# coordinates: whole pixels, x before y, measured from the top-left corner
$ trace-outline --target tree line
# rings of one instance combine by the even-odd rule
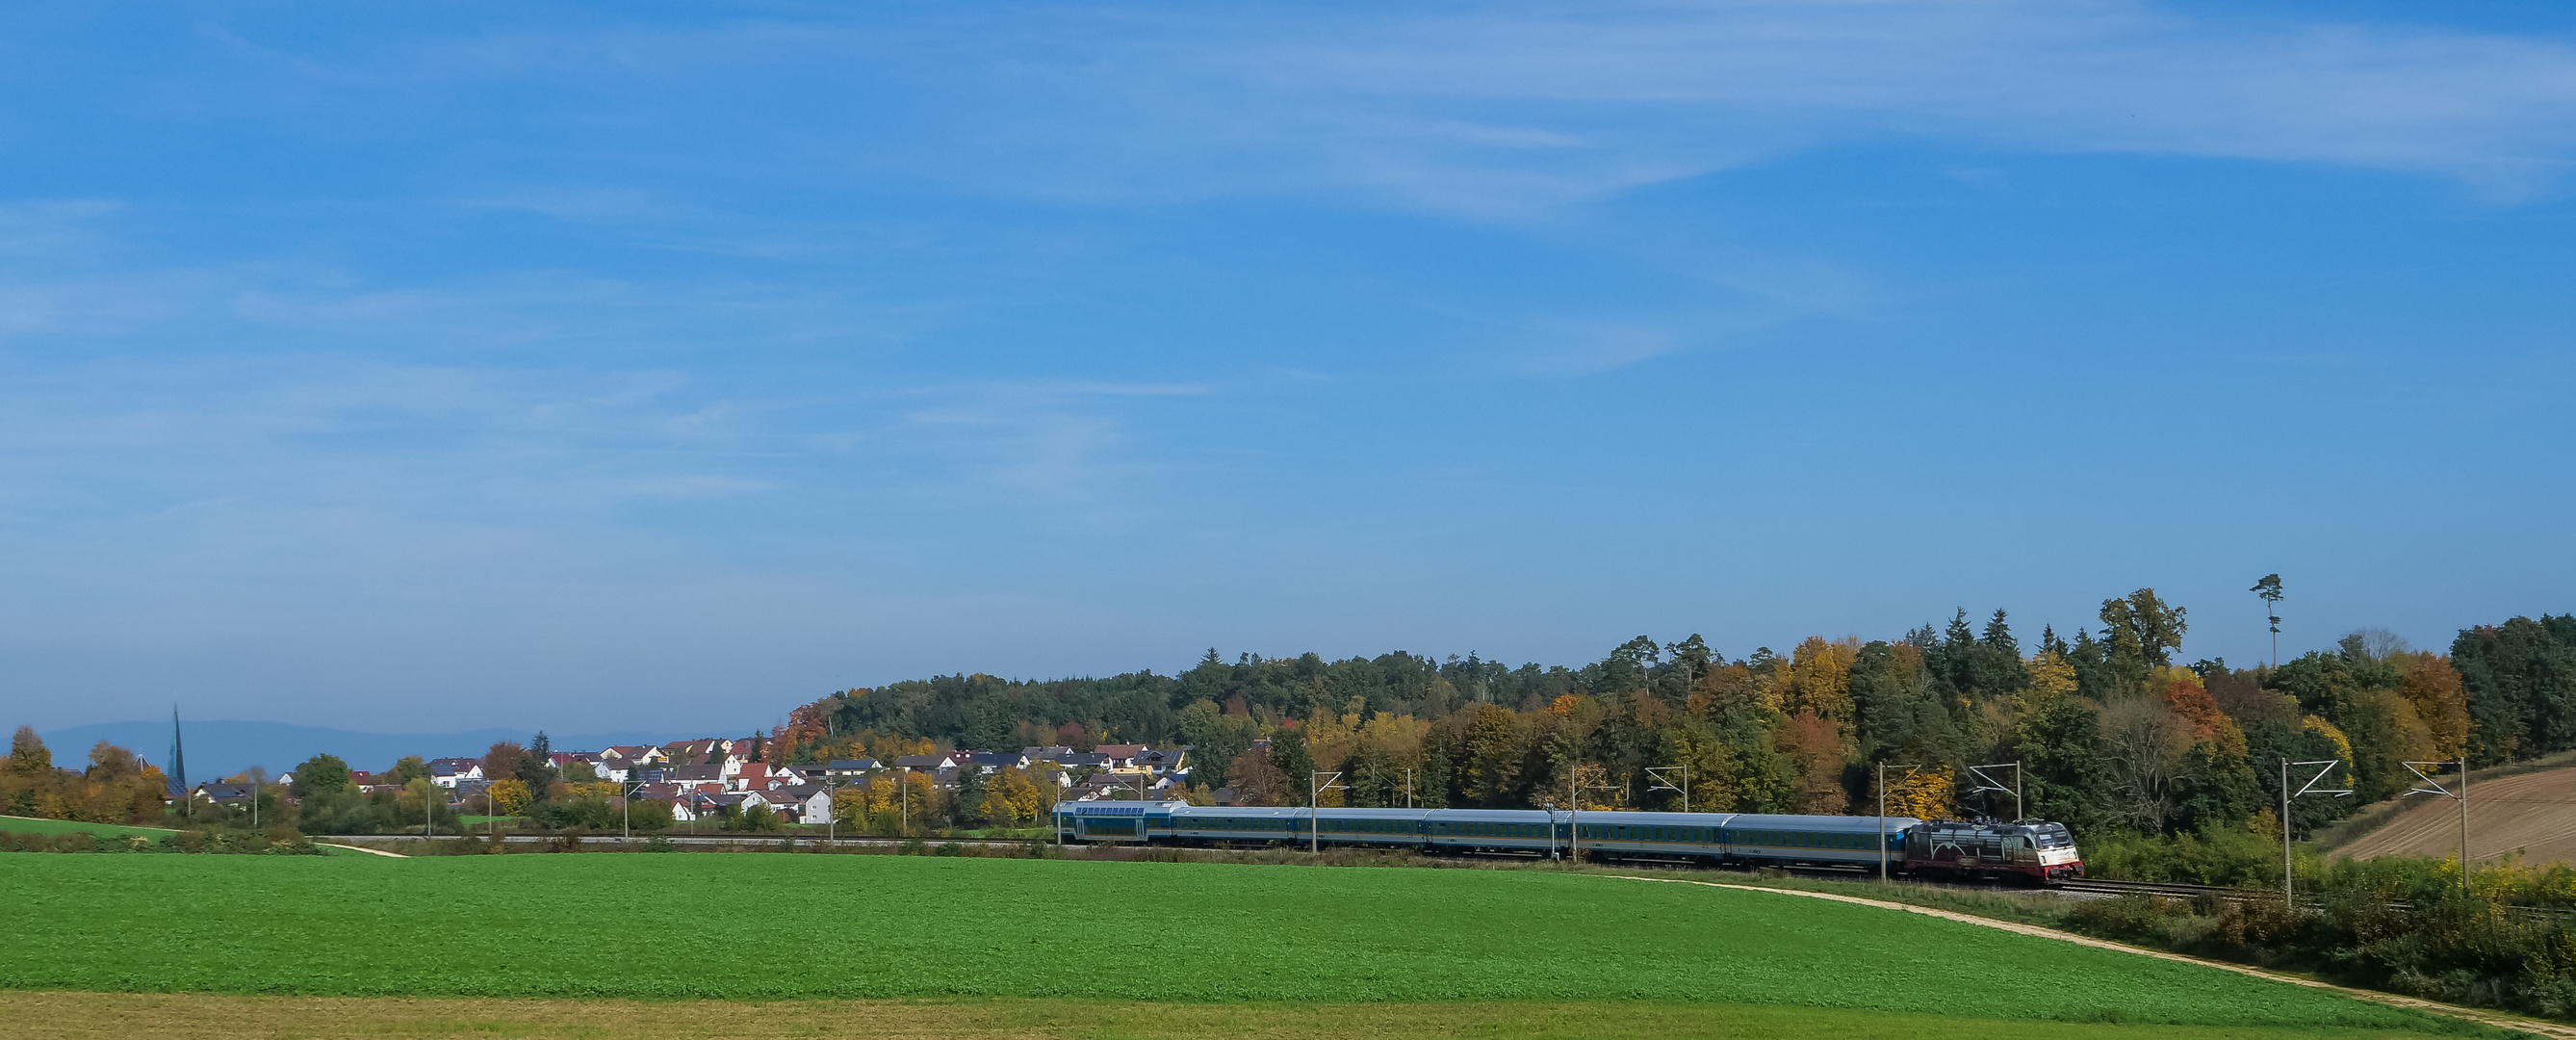
[[[2279,664],[2243,668],[2183,655],[2189,612],[2142,588],[2104,601],[2092,624],[2023,641],[2002,609],[1977,622],[1964,611],[1889,639],[1809,637],[1783,653],[1765,647],[1731,660],[1698,635],[1667,643],[1641,636],[1580,667],[1501,664],[1474,656],[1441,660],[1400,651],[1373,658],[1207,656],[1177,676],[1141,671],[1103,678],[1015,682],[981,674],[942,676],[838,692],[795,709],[766,747],[780,764],[955,747],[985,749],[1123,742],[1190,746],[1194,799],[1227,787],[1252,804],[1306,804],[1313,772],[1340,773],[1340,788],[1319,793],[1324,805],[1526,808],[1565,804],[1698,811],[1853,814],[1877,812],[1882,764],[1891,814],[2012,817],[2017,779],[2023,816],[2063,821],[2083,836],[2278,833],[2282,761],[2341,760],[2325,786],[2352,788],[2355,797],[2293,800],[2290,825],[2302,833],[2409,787],[2408,761],[2469,759],[2478,766],[2576,748],[2576,615],[2462,628],[2447,653],[2418,650],[2384,631],[2362,631]]]

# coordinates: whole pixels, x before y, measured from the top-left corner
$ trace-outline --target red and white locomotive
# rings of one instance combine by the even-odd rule
[[[1945,821],[1918,822],[1906,832],[1902,871],[1913,876],[1988,880],[2025,879],[2034,885],[2084,876],[2084,867],[2070,833],[2063,824],[2033,820],[2006,823],[1990,821]]]

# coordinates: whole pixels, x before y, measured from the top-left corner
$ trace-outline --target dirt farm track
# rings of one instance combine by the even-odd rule
[[[2471,783],[2469,794],[2469,830],[2471,860],[2488,862],[2506,853],[2522,851],[2525,863],[2576,862],[2576,768],[2562,768]],[[2445,857],[2458,849],[2460,816],[2457,803],[2448,798],[2417,796],[2421,803],[2383,826],[2332,851],[2358,859],[2387,855]]]

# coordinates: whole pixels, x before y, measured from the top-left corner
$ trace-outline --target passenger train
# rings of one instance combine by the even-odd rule
[[[2047,821],[1986,822],[1928,821],[1905,817],[1601,811],[1581,813],[1578,836],[1564,813],[1536,810],[1213,807],[1174,802],[1060,802],[1053,815],[1059,839],[1069,843],[1137,843],[1218,847],[1325,844],[1341,847],[1409,848],[1438,853],[1555,857],[1579,843],[1585,855],[1605,860],[1676,864],[1887,868],[1893,874],[1964,879],[2011,880],[2040,884],[2084,876],[2084,865],[2065,826]]]

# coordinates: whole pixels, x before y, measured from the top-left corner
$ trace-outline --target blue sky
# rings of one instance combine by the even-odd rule
[[[1184,667],[1201,652],[1429,653],[1581,664],[1631,636],[1704,634],[1728,653],[2008,608],[2025,634],[2087,623],[2101,598],[2152,585],[2193,610],[2187,654],[2249,663],[2265,651],[2256,576],[2284,574],[2292,651],[2371,625],[2438,647],[2460,626],[2574,608],[2568,453],[2576,307],[2576,16],[2539,4],[1856,2],[1594,5],[167,5],[0,13],[0,695],[15,720],[51,727],[186,711],[383,731],[499,726],[749,728],[831,688],[962,669],[1031,678]]]

